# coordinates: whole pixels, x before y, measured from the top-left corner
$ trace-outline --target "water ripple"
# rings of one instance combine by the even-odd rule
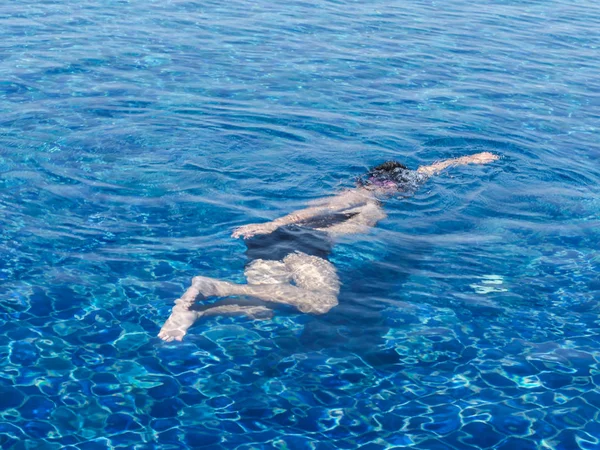
[[[25,0],[0,7],[0,399],[0,447],[5,448],[247,448],[270,447],[309,448],[594,448],[598,447],[599,280],[598,120],[600,9],[591,1],[430,2],[354,1],[226,2],[84,1],[74,4],[53,1]],[[268,322],[236,317],[206,318],[181,344],[163,344],[154,337],[176,299],[196,273],[243,282],[244,244],[229,237],[234,226],[281,216],[331,192],[349,187],[372,165],[397,159],[412,167],[483,150],[501,155],[494,166],[455,168],[430,181],[412,197],[387,200],[388,217],[368,235],[340,241],[331,257],[343,282],[339,307],[318,318],[282,309]]]

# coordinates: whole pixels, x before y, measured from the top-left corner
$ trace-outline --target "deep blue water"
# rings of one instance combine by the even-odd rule
[[[600,5],[592,0],[485,1],[252,1],[204,2],[24,0],[0,4],[0,446],[4,449],[204,448],[351,449],[413,448],[418,449],[600,449],[600,187]],[[273,320],[255,321],[241,317],[208,318],[199,322],[183,342],[166,344],[155,337],[176,299],[196,274],[243,282],[244,244],[229,237],[236,225],[271,219],[348,186],[371,165],[395,158],[413,166],[480,151],[493,151],[503,158],[492,165],[456,168],[428,182],[414,197],[387,202],[388,218],[369,234],[341,240],[332,257],[344,282],[338,307],[321,317],[280,310]]]

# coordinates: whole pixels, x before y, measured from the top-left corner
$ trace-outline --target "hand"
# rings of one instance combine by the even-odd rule
[[[272,223],[274,222],[266,222],[268,223],[256,224],[250,224],[246,225],[236,228],[232,234],[232,237],[235,238],[243,237],[245,240],[255,235],[262,234],[269,234],[273,232],[278,227]]]
[[[464,157],[466,162],[476,164],[486,164],[498,160],[499,156],[494,154],[490,152],[482,152],[476,154]]]

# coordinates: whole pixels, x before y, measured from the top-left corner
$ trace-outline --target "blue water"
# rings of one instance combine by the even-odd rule
[[[413,448],[418,449],[600,449],[600,163],[600,5],[592,0],[373,1],[239,1],[218,2],[83,0],[76,1],[24,0],[0,4],[0,446],[4,449],[204,448],[349,449]],[[428,182],[414,197],[387,201],[388,218],[369,234],[341,240],[332,256],[343,283],[339,306],[321,317],[280,310],[273,320],[255,321],[238,316],[201,319],[182,343],[163,343],[156,336],[173,303],[197,273],[243,283],[244,243],[229,237],[236,225],[272,219],[345,187],[372,165],[394,158],[412,166],[479,151],[493,151],[503,158],[492,165],[455,168]]]

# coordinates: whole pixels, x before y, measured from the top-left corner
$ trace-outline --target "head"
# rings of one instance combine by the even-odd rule
[[[410,174],[410,170],[404,165],[395,161],[389,161],[372,168],[362,177],[358,181],[359,186],[369,189],[380,191],[384,193],[392,194],[398,191],[405,185],[411,181]]]

